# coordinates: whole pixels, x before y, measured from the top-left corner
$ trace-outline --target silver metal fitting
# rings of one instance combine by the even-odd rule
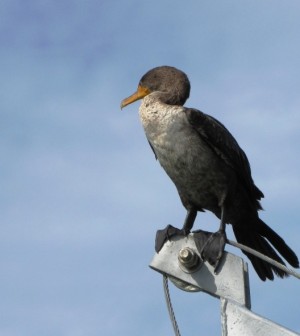
[[[201,264],[201,261],[199,257],[196,252],[192,249],[188,247],[184,247],[186,248],[183,248],[179,251],[178,256],[179,265],[182,270],[187,273],[192,273],[196,271],[200,268]]]

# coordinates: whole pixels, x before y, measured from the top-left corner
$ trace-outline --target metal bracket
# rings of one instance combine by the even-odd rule
[[[221,312],[222,336],[253,335],[259,336],[270,335],[276,336],[278,335],[285,336],[300,335],[281,326],[250,311],[251,306],[248,269],[247,265],[241,258],[225,251],[216,274],[213,267],[208,263],[202,261],[198,251],[199,247],[199,239],[196,246],[194,234],[191,234],[186,237],[176,236],[166,242],[160,252],[155,255],[149,266],[153,269],[165,275],[179,288],[186,291],[193,292],[203,291],[221,300]]]
[[[232,254],[225,252],[219,265],[217,274],[214,273],[214,268],[208,263],[201,262],[201,267],[190,273],[182,270],[182,266],[178,258],[181,250],[188,248],[193,250],[198,256],[201,259],[192,233],[186,237],[174,237],[169,241],[166,242],[160,252],[155,255],[150,265],[151,268],[161,273],[166,274],[173,283],[182,290],[191,291],[203,291],[218,298],[223,297],[235,301],[240,304],[250,308],[250,295],[248,283],[248,273],[247,264],[240,258]]]

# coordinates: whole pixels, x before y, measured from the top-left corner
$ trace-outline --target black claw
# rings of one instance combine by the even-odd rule
[[[181,230],[172,226],[173,225],[167,225],[166,229],[158,230],[156,234],[155,245],[155,251],[158,253],[162,248],[166,241],[173,237],[177,235],[184,236],[185,236],[190,232],[186,232],[183,230]]]

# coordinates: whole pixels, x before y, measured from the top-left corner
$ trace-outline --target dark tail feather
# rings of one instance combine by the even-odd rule
[[[247,246],[271,258],[284,265],[284,262],[274,249],[292,266],[298,268],[299,266],[299,262],[296,255],[280,236],[261,220],[258,217],[255,222],[248,223],[243,223],[243,225],[233,225],[233,230],[238,242]],[[253,255],[243,251],[251,261],[256,272],[263,281],[267,279],[274,280],[274,273],[281,278],[288,276],[286,272]]]
[[[281,255],[290,265],[296,268],[299,268],[299,261],[296,255],[293,250],[289,247],[281,237],[266,224],[261,220],[259,218],[259,233],[269,241]]]

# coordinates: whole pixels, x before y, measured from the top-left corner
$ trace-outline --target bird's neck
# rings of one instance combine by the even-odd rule
[[[160,97],[156,94],[150,94],[144,98],[141,105],[139,110],[140,118],[146,132],[162,132],[172,124],[174,120],[178,118],[178,115],[180,115],[184,109],[182,106],[176,106],[166,104],[161,101]]]
[[[164,117],[168,112],[168,108],[169,110],[170,106],[166,104],[160,99],[160,94],[159,96],[157,92],[155,92],[143,98],[142,103],[139,110],[141,120],[143,124],[151,122],[155,122],[156,120],[160,120],[164,118]]]

